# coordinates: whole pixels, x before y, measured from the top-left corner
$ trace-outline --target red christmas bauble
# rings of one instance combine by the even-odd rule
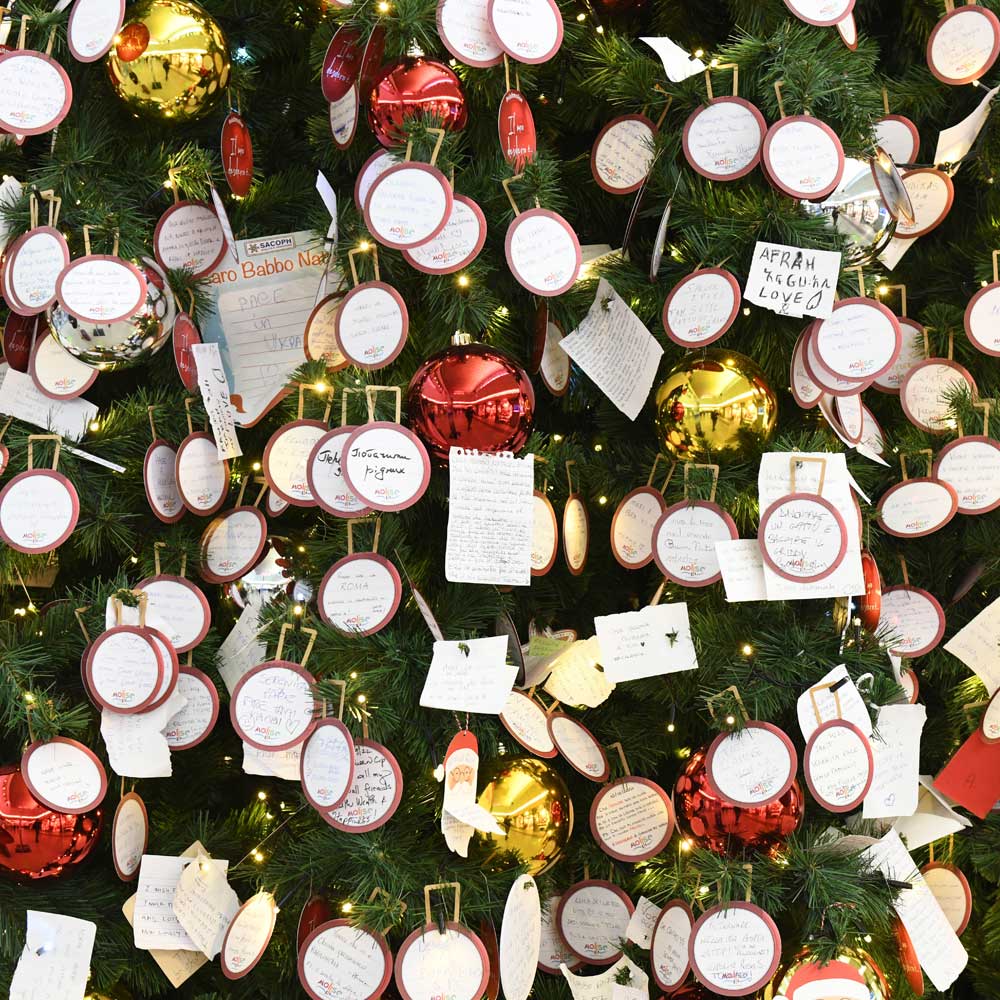
[[[450,447],[476,449],[483,453],[518,452],[526,443],[531,431],[535,406],[534,391],[527,373],[507,354],[490,346],[474,343],[456,343],[427,359],[417,370],[410,383],[407,401],[410,425],[438,461],[447,461]]]
[[[708,784],[705,764],[708,748],[704,747],[692,754],[677,781],[675,800],[677,816],[691,840],[698,845],[724,855],[737,855],[747,848],[772,853],[782,846],[787,838],[801,823],[804,812],[804,797],[796,780],[779,799],[769,804],[750,808],[735,805],[713,794]]]
[[[313,895],[305,903],[300,914],[297,930],[297,950],[301,951],[303,944],[315,928],[333,918],[333,912],[329,901],[323,895]]]
[[[375,80],[369,99],[368,120],[373,133],[385,147],[405,141],[402,125],[410,116],[421,113],[438,121],[429,123],[453,131],[461,131],[467,122],[467,109],[465,96],[458,78],[452,70],[442,63],[427,59],[410,57],[382,68]]]
[[[35,799],[23,779],[17,766],[0,767],[0,873],[15,881],[23,882],[64,875],[88,856],[98,841],[103,822],[103,810],[99,807],[78,816],[56,812]]]
[[[878,566],[873,556],[867,550],[863,550],[861,556],[865,588],[865,594],[859,598],[857,604],[859,617],[864,628],[871,632],[876,632],[881,617],[882,587]]]

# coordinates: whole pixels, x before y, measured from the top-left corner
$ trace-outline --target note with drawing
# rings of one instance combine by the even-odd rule
[[[313,308],[327,257],[321,239],[310,232],[304,231],[237,241],[239,265],[228,259],[208,277],[215,311],[201,323],[203,341],[218,344],[231,391],[237,426],[253,426],[282,396],[291,373],[306,360],[303,343],[305,324]]]

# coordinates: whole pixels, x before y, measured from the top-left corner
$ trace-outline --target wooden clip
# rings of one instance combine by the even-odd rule
[[[261,487],[255,499],[252,504],[253,508],[258,508],[268,488],[268,484],[266,479],[262,477],[254,477],[253,481]]]
[[[445,135],[445,129],[437,127],[430,127],[425,130],[429,133],[437,134],[437,140],[434,147],[429,161],[431,166],[435,166]]]
[[[714,503],[720,471],[719,464],[709,463],[704,464],[696,463],[685,463],[684,468],[684,499],[688,500],[689,478],[689,473],[692,468],[707,469],[712,472],[712,484],[709,497],[709,502]]]
[[[821,495],[823,490],[824,485],[827,462],[826,458],[820,458],[803,455],[794,455],[789,459],[791,486],[791,493],[797,492],[796,485],[796,470],[800,467],[807,463],[819,464],[820,468],[820,473],[818,485],[815,491],[816,495]]]
[[[631,771],[621,742],[619,740],[608,745],[608,749],[613,749],[617,751],[623,770],[624,775],[627,776],[631,774]]]
[[[89,610],[89,606],[84,606],[82,607],[76,608],[74,613],[77,621],[86,643],[89,646],[91,642],[91,638],[82,615]]]
[[[20,23],[20,27],[17,47],[19,50],[24,49],[26,41],[26,30],[28,22],[33,19],[31,15],[22,14]]]
[[[745,722],[749,722],[750,718],[738,689],[734,684],[730,686],[706,699],[706,706],[713,721],[716,717],[715,712],[715,703],[721,699],[728,695],[732,696],[737,704]]]
[[[154,416],[154,406],[150,404],[147,408],[149,422],[152,438],[154,441],[158,439]]]
[[[998,257],[1000,257],[1000,250],[994,250],[992,253],[993,279],[993,283],[997,283],[1000,282],[1000,272],[998,272]]]
[[[348,253],[349,264],[351,272],[354,288],[360,283],[354,258],[358,255],[372,253],[373,264],[375,280],[380,281],[380,273],[378,251],[376,243],[366,243],[365,247],[358,247],[351,249]]]
[[[782,119],[786,117],[786,114],[782,96],[783,79],[774,83],[774,89],[780,116]]]
[[[920,449],[909,453],[901,452],[899,456],[903,482],[909,478],[907,464],[906,460],[908,455],[923,455],[926,457],[927,467],[926,475],[929,479],[932,475],[933,459],[933,454],[932,449]]]
[[[191,406],[195,401],[195,397],[189,396],[185,398],[184,404],[186,413],[188,430],[189,435],[193,434],[193,427],[191,411]]]
[[[52,464],[52,470],[57,471],[61,452],[61,436],[56,434],[28,435],[27,462],[27,468],[29,471],[33,469],[33,446],[35,441],[50,440],[55,442],[55,446]]]
[[[991,404],[987,399],[971,403],[974,409],[982,409],[983,413],[983,425],[982,434],[985,438],[989,436],[989,423],[991,408]],[[0,432],[0,437],[2,437],[2,432]]]
[[[663,108],[655,123],[657,128],[660,129],[672,104],[673,96],[666,91],[660,84],[656,84],[653,89],[657,92],[665,95],[667,99]]]
[[[29,195],[29,228],[32,230],[38,227],[39,223],[38,206],[38,198],[33,190]]]
[[[511,190],[511,185],[515,182],[523,179],[523,173],[519,173],[503,180],[501,183],[504,191],[514,211],[515,216],[522,214]]]
[[[887,117],[890,113],[890,109],[887,89],[883,86],[882,91],[884,113]]]
[[[453,922],[458,923],[460,919],[460,909],[461,887],[460,882],[446,882],[424,885],[425,917],[427,926],[433,924],[430,897],[431,892],[443,889],[454,888],[454,897]]]
[[[748,872],[748,880],[745,898],[745,902],[749,903],[751,900],[752,880],[753,872],[753,865],[749,863],[742,864],[743,869]]]
[[[0,429],[0,440],[2,440],[12,423],[14,418],[11,415],[6,421]]]
[[[399,424],[401,415],[401,390],[398,386],[378,385],[370,385],[365,388],[365,392],[368,412],[369,422],[375,422],[375,406],[376,398],[379,392],[385,392],[395,396],[395,415],[394,422]]]
[[[738,65],[735,63],[726,63],[707,67],[704,72],[707,92],[709,102],[715,101],[711,81],[711,72],[718,71],[729,69],[733,69],[733,82],[732,97],[738,97]]]

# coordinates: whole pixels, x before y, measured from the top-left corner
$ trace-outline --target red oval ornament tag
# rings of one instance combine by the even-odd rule
[[[532,113],[526,97],[519,90],[509,89],[501,101],[498,118],[498,134],[502,152],[506,160],[518,174],[526,164],[532,162],[537,150],[537,136]]]
[[[252,184],[254,167],[252,143],[250,132],[246,123],[238,113],[231,111],[224,122],[221,134],[221,158],[227,182],[233,194],[239,197],[246,197]]]

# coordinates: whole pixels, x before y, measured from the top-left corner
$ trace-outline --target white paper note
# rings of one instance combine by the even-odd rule
[[[756,538],[715,541],[715,549],[722,576],[727,602],[762,601],[767,599],[762,557],[759,544]]]
[[[508,698],[517,672],[517,667],[506,663],[508,639],[507,635],[458,641],[435,641],[433,655],[420,698],[420,705],[424,707],[489,714],[499,714]]]
[[[174,915],[197,949],[213,960],[220,950],[225,932],[239,908],[239,900],[234,890],[229,886],[226,873],[205,856],[201,855],[184,869],[179,879],[172,906]]]
[[[865,850],[860,858],[873,864],[890,879],[909,883],[912,888],[902,890],[895,908],[911,940],[920,964],[937,990],[946,991],[967,965],[968,955],[895,830],[891,830],[875,844]]]
[[[678,83],[690,77],[703,73],[706,67],[702,60],[693,56],[666,36],[660,37],[640,37],[639,39],[655,51],[660,58],[667,76],[671,82]]]
[[[627,985],[633,989],[648,990],[648,976],[624,954],[620,959],[604,971],[596,975],[584,976],[573,974],[564,964],[560,964],[560,969],[570,988],[573,1000],[612,1000],[613,989],[625,969],[630,974]]]
[[[204,407],[209,419],[217,449],[219,461],[243,455],[236,432],[228,382],[217,343],[193,344],[190,349],[195,360],[198,382]]]
[[[600,668],[601,652],[599,641],[596,636],[589,639],[573,642],[568,649],[552,662],[550,675],[544,686],[546,692],[561,702],[571,705],[583,705],[594,708],[606,701],[615,687]]]
[[[163,705],[150,711],[126,715],[103,708],[101,716],[101,734],[104,739],[112,769],[119,776],[137,778],[170,777],[172,773],[170,749],[164,733],[170,720],[187,705],[187,700],[176,688]]]
[[[149,953],[175,989],[184,983],[208,961],[204,954],[197,951],[149,949]],[[129,925],[134,927],[134,916],[136,895],[132,895],[122,906],[122,911]]]
[[[510,453],[484,454],[451,447],[449,458],[449,499],[445,569],[448,581],[509,586],[529,586],[531,581],[531,555],[534,479],[533,454],[520,459]]]
[[[82,1000],[86,991],[97,927],[93,922],[59,914],[26,910],[27,931],[25,943],[11,982],[9,994],[10,1000]]]
[[[850,678],[845,665],[839,665],[811,685],[797,700],[797,715],[803,738],[806,742],[820,725],[834,719],[841,718],[853,724],[867,737],[872,734],[872,723],[868,709],[857,687]],[[836,691],[831,691],[827,685],[837,685]]]
[[[651,945],[653,930],[662,909],[644,896],[640,896],[635,911],[630,919],[627,931],[627,937],[644,949],[649,949]]]
[[[577,328],[560,342],[560,346],[594,382],[618,409],[634,421],[643,408],[653,383],[663,348],[606,279],[601,278],[596,297],[587,315]]]
[[[697,669],[698,664],[690,627],[686,602],[645,607],[638,611],[596,617],[594,621],[606,678],[615,683],[675,672]]]
[[[58,400],[48,398],[37,389],[30,375],[14,370],[5,363],[0,366],[0,413],[74,440],[81,440],[87,432],[90,423],[98,414],[98,407],[82,398]]]
[[[962,160],[972,147],[983,127],[991,111],[991,102],[1000,89],[996,87],[988,91],[974,110],[964,119],[955,125],[942,130],[939,134],[934,160],[935,165],[956,164]]]
[[[905,840],[908,850],[912,851],[964,829],[972,826],[972,821],[951,809],[951,800],[933,787],[933,776],[921,774],[917,810],[910,816],[897,818],[892,826]]]
[[[865,819],[912,816],[918,805],[920,737],[927,716],[924,705],[912,705],[885,705],[880,708],[871,742],[874,764],[873,781],[864,801],[862,814]]]
[[[917,242],[917,238],[902,239],[892,238],[881,252],[878,258],[891,272],[902,258]]]
[[[222,643],[217,652],[217,663],[219,672],[231,696],[237,683],[253,667],[265,661],[267,650],[266,643],[257,638],[261,627],[261,618],[264,606],[260,600],[251,598],[242,612],[233,629]]]
[[[991,697],[1000,685],[1000,597],[991,603],[946,643],[944,649],[956,657],[977,674],[987,688],[987,694]]]
[[[755,246],[751,267],[744,292],[745,299],[781,315],[797,317],[808,315],[823,318],[832,314],[842,256],[839,252],[810,249],[758,241]]]

